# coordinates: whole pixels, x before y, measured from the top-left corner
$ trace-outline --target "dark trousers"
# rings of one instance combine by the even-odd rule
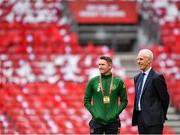
[[[162,134],[163,128],[163,124],[154,125],[152,126],[146,125],[143,119],[141,112],[139,112],[138,115],[138,130],[139,134]]]
[[[109,125],[104,125],[96,122],[92,120],[89,122],[90,130],[90,134],[119,134],[120,130],[120,120],[107,124]]]

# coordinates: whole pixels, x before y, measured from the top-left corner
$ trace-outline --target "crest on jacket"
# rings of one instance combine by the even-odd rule
[[[100,92],[100,83],[98,83],[97,92]],[[117,84],[114,84],[112,90],[115,90],[117,86],[115,85]]]

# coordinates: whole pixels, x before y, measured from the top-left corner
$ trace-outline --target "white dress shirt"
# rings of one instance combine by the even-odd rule
[[[149,73],[152,67],[150,67],[147,71],[143,72],[145,73],[143,80],[142,88],[141,91],[140,95],[140,99],[138,103],[138,107],[140,111],[141,109],[141,105],[140,104],[141,98],[143,91],[144,85],[148,76]]]

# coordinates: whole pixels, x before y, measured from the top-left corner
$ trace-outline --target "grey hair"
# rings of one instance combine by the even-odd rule
[[[152,63],[153,60],[153,56],[154,58],[153,53],[151,50],[147,49],[143,49],[139,51],[139,55],[141,53],[142,54],[148,58]]]

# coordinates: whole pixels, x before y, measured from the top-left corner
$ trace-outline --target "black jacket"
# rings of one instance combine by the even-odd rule
[[[169,96],[166,83],[163,75],[156,72],[152,69],[151,69],[149,73],[145,83],[144,86],[140,104],[141,104],[141,113],[143,117],[144,121],[146,125],[152,125],[163,124],[167,119],[166,115],[167,113],[169,102]],[[135,109],[136,99],[136,95],[135,97],[134,102],[134,107],[132,119],[132,124],[133,126],[138,124],[137,117],[137,112]],[[135,90],[135,96],[136,94],[137,92],[137,87],[139,80],[140,73],[138,75],[134,77]]]

